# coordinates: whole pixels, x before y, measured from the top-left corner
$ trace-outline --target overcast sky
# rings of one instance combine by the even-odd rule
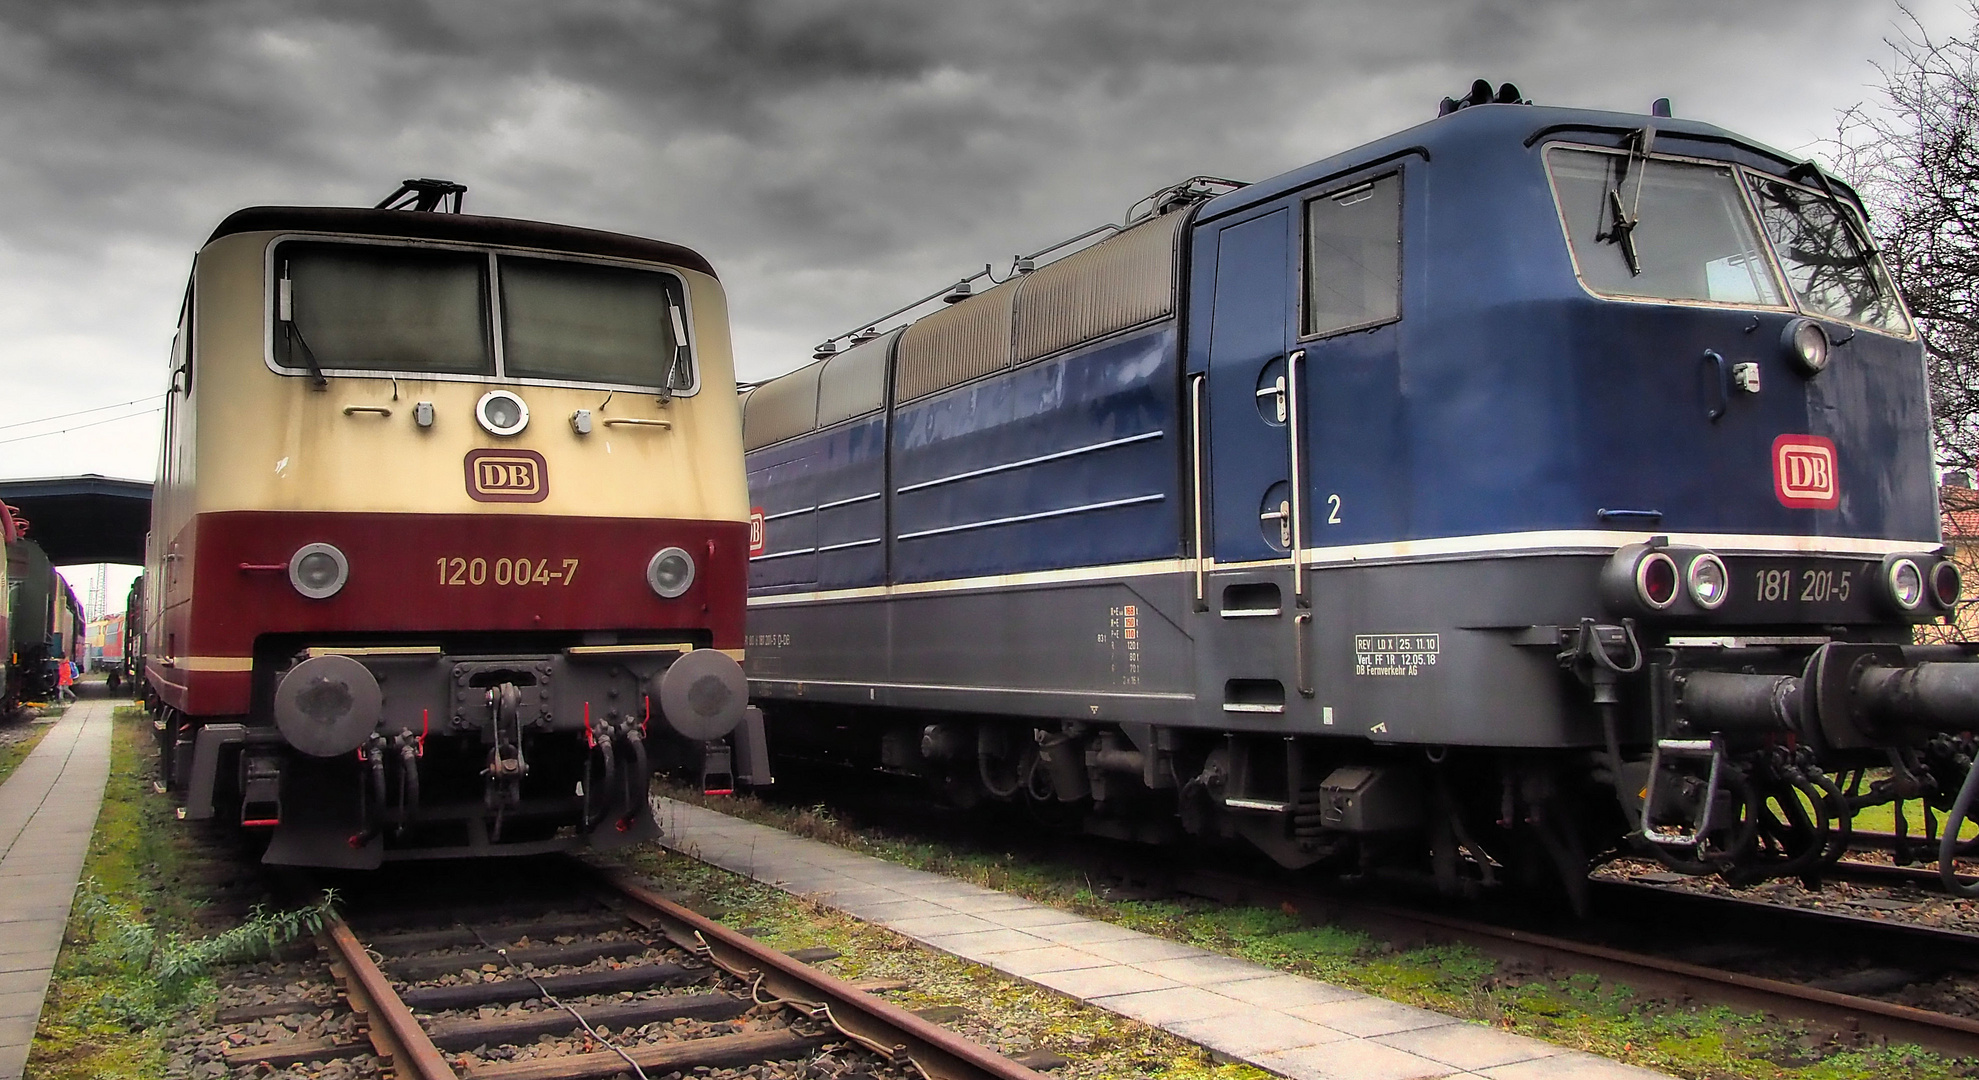
[[[1816,151],[1839,109],[1871,98],[1885,39],[1900,30],[1895,0],[1535,0],[1298,2],[1278,0],[609,0],[297,3],[0,0],[0,478],[90,472],[149,479],[156,451],[155,413],[43,437],[26,437],[148,409],[165,386],[165,355],[191,255],[220,218],[241,206],[272,203],[371,205],[409,175],[464,181],[469,211],[597,227],[683,242],[710,257],[729,289],[741,375],[760,379],[808,361],[810,345],[971,271],[1119,216],[1133,199],[1193,173],[1257,180],[1433,117],[1436,102],[1480,77],[1512,81],[1537,102],[1646,112],[1651,99],[1786,149]],[[1971,21],[1960,0],[1919,0],[1910,6],[1934,32],[1963,31]],[[136,399],[139,404],[44,424],[27,421]]]

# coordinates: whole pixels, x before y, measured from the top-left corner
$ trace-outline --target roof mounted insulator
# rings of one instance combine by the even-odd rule
[[[817,360],[825,360],[838,353],[838,347],[835,340],[828,340],[814,347],[813,358]]]
[[[849,343],[854,346],[860,345],[876,339],[882,335],[874,326],[869,326],[853,333],[849,339]]]
[[[1655,100],[1651,106],[1651,115],[1660,118],[1669,118],[1673,117],[1671,98],[1663,97]]]
[[[1486,104],[1531,104],[1530,100],[1524,99],[1516,85],[1503,82],[1495,91],[1487,80],[1477,78],[1468,94],[1461,98],[1443,98],[1439,106],[1438,116],[1443,116],[1467,107]]]
[[[417,212],[461,212],[466,186],[449,180],[426,178],[411,178],[403,181],[396,191],[376,205],[377,210],[411,210]]]
[[[1023,275],[1033,273],[1037,269],[1035,259],[1029,256],[1016,255],[1013,261],[1013,273]]]
[[[970,278],[959,281],[941,298],[944,304],[954,304],[970,299],[973,294]]]

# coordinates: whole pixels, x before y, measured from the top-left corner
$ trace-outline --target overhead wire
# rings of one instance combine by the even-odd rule
[[[0,430],[5,430],[51,422],[146,402],[166,396],[166,391],[129,401],[47,416],[29,420],[0,424]]]
[[[162,411],[164,406],[156,406],[150,409],[69,426],[58,430],[18,436],[0,440],[1,445],[54,436],[116,422],[148,416]]]

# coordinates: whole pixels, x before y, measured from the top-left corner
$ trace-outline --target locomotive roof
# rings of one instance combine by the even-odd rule
[[[1411,153],[1428,158],[1442,151],[1460,152],[1486,144],[1521,142],[1533,147],[1547,137],[1560,136],[1592,144],[1620,146],[1645,125],[1655,126],[1660,149],[1669,149],[1662,140],[1712,145],[1717,153],[1745,164],[1785,171],[1805,160],[1708,123],[1688,119],[1594,110],[1510,104],[1490,104],[1466,107],[1427,122],[1216,197],[1205,204],[1197,219],[1203,222],[1277,197],[1297,189],[1386,160]],[[1846,186],[1834,178],[1837,188]]]
[[[624,234],[521,219],[450,213],[339,207],[261,206],[238,210],[223,220],[206,242],[245,232],[321,232],[484,244],[664,263],[716,276],[711,264],[699,253],[679,245]]]

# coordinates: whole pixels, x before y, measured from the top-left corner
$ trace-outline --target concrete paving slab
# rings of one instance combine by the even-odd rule
[[[1457,1024],[1456,1018],[1428,1010],[1372,997],[1299,1007],[1286,1010],[1293,1015],[1344,1031],[1362,1038],[1369,1038],[1401,1032]]]
[[[1564,1051],[1550,1056],[1474,1071],[1485,1080],[1663,1080],[1665,1074],[1624,1064],[1579,1051]]]
[[[1262,1054],[1258,1060],[1264,1067],[1287,1075],[1318,1080],[1424,1080],[1451,1076],[1460,1072],[1448,1065],[1369,1041],[1349,1038],[1340,1041]]]
[[[0,994],[17,992],[30,989],[39,992],[45,983],[45,977],[37,970],[0,972]]]
[[[1256,978],[1259,969],[1256,964],[1226,956],[1214,954],[1206,956],[1192,956],[1138,963],[1134,966],[1195,986],[1219,986],[1224,983],[1244,981]]]
[[[1250,1060],[1279,1051],[1351,1040],[1352,1035],[1280,1013],[1257,1010],[1239,1017],[1216,1017],[1180,1022],[1166,1026],[1168,1030],[1230,1055]]]
[[[1188,958],[1201,959],[1218,955],[1207,951],[1164,939],[1143,935],[1136,939],[1098,942],[1077,946],[1116,962],[1139,965],[1158,961]]]
[[[1082,916],[1052,908],[1034,904],[1026,907],[980,912],[981,917],[1005,927],[1033,930],[1044,927],[1084,924],[1091,921]]]
[[[986,891],[970,894],[947,894],[939,892],[929,893],[924,891],[919,894],[922,898],[952,910],[981,916],[1004,925],[1013,925],[1004,917],[1017,912],[1045,910],[1023,897]]]
[[[1161,1026],[1182,1021],[1231,1016],[1253,1010],[1253,1006],[1195,986],[1179,986],[1174,988],[1111,996],[1094,999],[1093,1003],[1109,1010],[1155,1026]]]
[[[928,945],[1156,1026],[1294,1080],[1416,1080],[1444,1076],[1464,1080],[1644,1080],[1658,1075],[1307,978],[1291,975],[935,875],[804,840],[695,807],[660,801],[667,844],[758,880],[803,882],[810,896]]]
[[[1273,974],[1264,977],[1216,984],[1216,992],[1261,1008],[1283,1011],[1302,1006],[1322,1004],[1328,1002],[1363,999],[1370,996],[1344,987],[1288,974]]]
[[[1563,1048],[1521,1037],[1474,1023],[1463,1023],[1415,1029],[1376,1037],[1374,1041],[1457,1068],[1472,1071],[1554,1056],[1568,1052]]]
[[[1025,928],[1026,932],[1056,943],[1083,946],[1096,943],[1135,940],[1145,935],[1127,928],[1090,919],[1074,923],[1055,923]]]
[[[921,938],[926,943],[949,953],[972,958],[988,958],[1004,953],[1041,948],[1058,944],[1016,929],[1000,928],[991,930],[949,935],[934,935]]]
[[[975,916],[952,912],[946,914],[885,922],[890,929],[911,937],[919,938],[977,932],[999,929],[996,925]]]
[[[1087,1000],[1137,992],[1178,987],[1180,983],[1125,965],[1113,965],[1104,967],[1067,970],[1045,973],[1032,977],[1030,981],[1078,998]]]
[[[1002,952],[983,958],[982,962],[1002,972],[1022,978],[1026,978],[1059,972],[1112,966],[1111,962],[1069,946],[1049,945],[1041,948]]]
[[[840,903],[835,900],[829,901],[831,906],[838,907],[868,921],[879,922],[890,925],[899,921],[929,918],[938,918],[954,914],[944,907],[929,901],[902,897],[894,892],[895,900],[851,903]]]
[[[110,717],[114,702],[95,698],[72,705],[0,788],[0,976],[7,980],[0,992],[0,1080],[13,1080],[23,1073],[48,980],[52,971],[107,777]]]

